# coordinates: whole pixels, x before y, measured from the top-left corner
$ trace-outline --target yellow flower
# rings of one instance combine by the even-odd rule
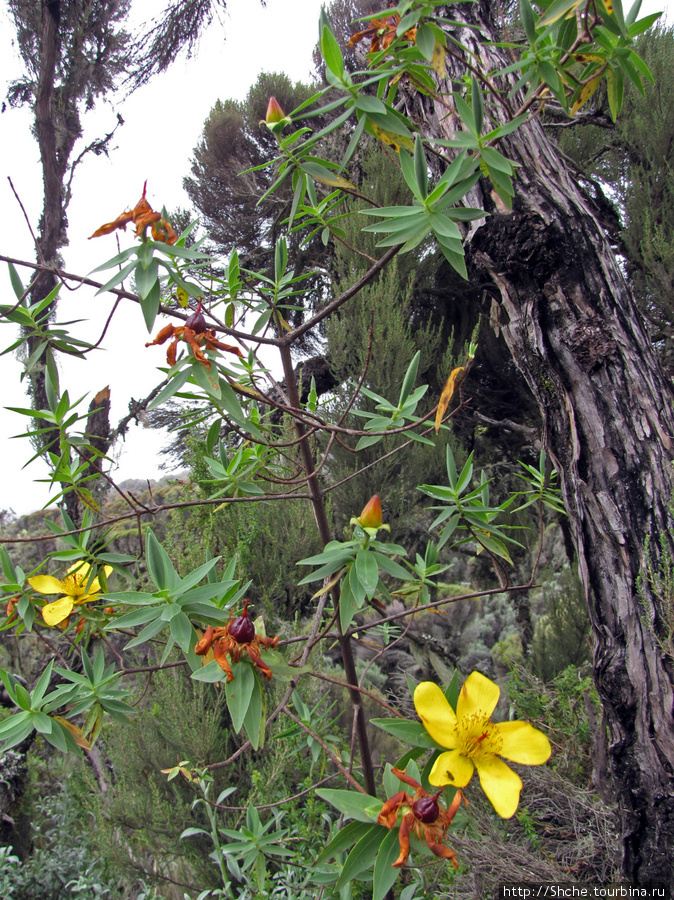
[[[46,624],[53,627],[67,619],[75,605],[96,601],[102,589],[97,577],[90,581],[91,565],[80,560],[74,563],[68,570],[62,581],[50,575],[38,575],[28,579],[29,583],[34,590],[44,595],[61,594],[65,595],[54,601],[47,604],[42,610],[42,615]],[[106,578],[113,571],[111,566],[104,566]]]
[[[516,811],[522,786],[521,779],[499,756],[517,763],[536,765],[546,762],[552,751],[547,737],[529,723],[518,721],[493,723],[490,718],[498,702],[500,691],[499,687],[478,672],[473,672],[465,682],[459,696],[455,713],[439,687],[429,681],[418,685],[414,694],[414,705],[429,736],[448,751],[438,757],[429,776],[429,782],[436,786],[449,784],[461,788],[467,785],[476,769],[483,789],[498,814],[504,818],[510,818]]]

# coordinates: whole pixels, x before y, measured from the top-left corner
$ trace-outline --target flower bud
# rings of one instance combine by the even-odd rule
[[[287,116],[278,102],[275,97],[271,96],[269,100],[265,120],[261,120],[260,124],[264,124],[274,134],[279,135],[286,126],[292,122],[291,118]]]
[[[249,605],[247,599],[244,603],[244,608],[241,614],[233,620],[229,627],[229,636],[233,638],[237,643],[242,644],[250,643],[255,638],[255,626],[248,616],[247,606]]]
[[[362,528],[372,528],[376,529],[382,527],[382,509],[379,495],[374,495],[365,506],[358,520]]]
[[[266,115],[266,124],[276,124],[286,117],[282,108],[274,96],[271,96],[269,100]]]
[[[441,792],[440,790],[435,796],[428,796],[417,799],[412,805],[412,811],[417,819],[418,819],[424,824],[433,824],[438,818],[440,813],[440,809],[437,798]]]

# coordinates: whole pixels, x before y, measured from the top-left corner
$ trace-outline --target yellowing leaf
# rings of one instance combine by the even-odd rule
[[[444,77],[446,70],[445,64],[446,54],[446,50],[438,40],[436,39],[431,62],[433,67],[439,77]]]
[[[453,369],[443,389],[438,405],[435,421],[435,432],[438,433],[442,420],[451,400],[454,392],[463,379],[465,371],[465,367],[458,367]]]
[[[604,5],[609,15],[613,13],[614,8],[612,0],[604,0]]]
[[[602,79],[603,75],[603,72],[594,77],[588,82],[583,87],[578,98],[573,105],[570,111],[570,115],[573,116],[587,101],[594,93]]]
[[[569,18],[574,14],[576,10],[586,0],[570,0],[566,3],[562,2],[553,2],[546,13],[541,17],[537,23],[537,27],[546,27],[562,18]]]
[[[591,54],[580,54],[576,56],[577,61],[585,63],[596,62],[596,63],[605,64],[605,57],[601,55],[597,54],[589,53]]]
[[[345,189],[357,190],[356,186],[351,182],[337,175],[325,176],[326,177],[312,174],[313,179],[328,186]]]
[[[81,729],[63,717],[57,715],[53,717],[60,725],[68,730],[72,735],[77,745],[86,750],[90,750],[92,749],[91,745],[84,736]]]
[[[234,379],[225,372],[225,376],[230,385],[238,392],[255,399],[263,399],[261,394],[252,388],[246,386]]]
[[[401,147],[412,153],[414,152],[414,144],[412,140],[405,136],[386,131],[370,121],[370,126],[374,135],[384,143],[392,148],[395,152],[399,152]]]
[[[95,512],[100,512],[100,508],[90,491],[85,488],[75,487],[74,490],[77,496],[84,505]]]
[[[324,594],[328,592],[331,588],[337,584],[342,576],[347,569],[343,568],[337,572],[337,574],[326,584],[325,584],[310,598],[310,602]]]
[[[289,324],[277,310],[277,315],[279,323],[287,332],[291,332],[293,329]]]

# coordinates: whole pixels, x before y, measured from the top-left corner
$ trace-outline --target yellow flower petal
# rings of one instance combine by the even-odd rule
[[[86,585],[91,569],[90,565],[82,560],[79,560],[72,564],[67,571],[68,576],[76,575],[79,580],[83,580]]]
[[[422,682],[416,688],[414,694],[414,702],[416,710],[426,730],[433,740],[448,749],[454,749],[457,745],[456,727],[457,717],[439,686],[431,682]]]
[[[38,575],[28,579],[29,583],[33,589],[40,593],[49,595],[50,594],[65,593],[65,588],[61,581],[50,575]]]
[[[457,715],[459,720],[474,714],[489,719],[497,705],[500,695],[500,689],[495,683],[475,670],[467,678],[460,692],[457,705]]]
[[[45,623],[51,627],[54,627],[67,618],[74,606],[73,597],[67,596],[61,598],[46,605],[42,610],[42,615]]]
[[[463,755],[457,748],[439,756],[434,765],[429,776],[429,783],[436,786],[450,784],[456,787],[465,787],[471,779],[474,769],[472,760]]]
[[[504,741],[499,751],[499,755],[513,762],[531,765],[538,765],[547,761],[551,753],[551,746],[547,736],[527,722],[513,721],[498,724],[495,726]]]
[[[481,786],[499,816],[506,819],[512,817],[518,806],[522,782],[519,776],[497,756],[490,756],[481,760],[476,760],[476,766],[480,780]]]

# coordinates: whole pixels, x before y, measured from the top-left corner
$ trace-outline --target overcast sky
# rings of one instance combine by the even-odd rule
[[[189,172],[191,153],[200,138],[204,122],[217,99],[243,99],[261,72],[284,72],[294,81],[311,79],[312,54],[318,35],[319,0],[267,0],[265,8],[256,0],[228,0],[228,13],[213,21],[192,60],[178,60],[171,69],[129,98],[101,105],[85,119],[84,143],[113,128],[118,110],[126,123],[117,133],[109,158],[91,156],[78,170],[68,217],[70,243],[63,251],[66,271],[86,274],[117,252],[114,235],[88,242],[88,236],[102,223],[110,221],[140,198],[144,181],[148,179],[148,198],[155,209],[190,206],[181,181]],[[106,350],[89,355],[86,363],[66,359],[61,365],[61,386],[69,388],[71,398],[112,385],[112,426],[127,413],[129,396],[140,399],[163,377],[155,367],[166,363],[162,348],[143,348],[148,338],[139,309],[129,308],[117,316],[106,338]],[[0,116],[0,253],[32,261],[35,254],[30,234],[6,178],[10,176],[36,232],[42,203],[42,177],[37,145],[31,135],[31,113],[27,110],[8,110]],[[22,472],[21,465],[33,454],[26,439],[9,440],[9,436],[26,430],[29,418],[1,409],[8,406],[25,407],[29,405],[18,379],[19,365],[11,354],[0,359],[0,507],[21,514],[43,506],[49,496],[47,485],[33,481],[44,476],[47,470],[38,460]],[[159,451],[167,439],[153,430],[131,426],[115,478],[159,478]],[[78,335],[95,343],[111,306],[110,297],[94,297],[92,290],[83,288],[75,293],[61,292],[58,320],[91,319],[90,325],[78,325]],[[6,10],[0,11],[0,92],[4,97],[8,82],[21,72],[21,64],[12,45],[13,30]],[[133,5],[149,18],[162,7],[162,0],[144,0]],[[6,264],[1,263],[0,276],[3,303],[12,302]],[[133,232],[119,233],[123,247],[133,243]],[[9,328],[2,326],[2,346],[7,346]]]
[[[268,0],[265,8],[256,0],[228,0],[228,11],[212,23],[192,60],[180,60],[167,72],[129,98],[115,97],[86,117],[84,143],[112,129],[119,111],[126,123],[117,133],[110,157],[90,157],[78,170],[68,215],[70,244],[64,250],[65,270],[85,275],[116,253],[115,237],[86,240],[97,227],[137,203],[147,178],[149,201],[155,209],[190,206],[182,185],[206,117],[217,99],[243,99],[260,72],[285,72],[293,81],[310,79],[321,0]],[[86,364],[67,358],[61,365],[61,386],[69,388],[71,399],[111,385],[112,425],[127,413],[129,398],[142,399],[162,377],[155,367],[165,362],[161,348],[143,348],[148,338],[139,309],[134,307],[117,316],[106,338],[106,349],[88,356]],[[21,259],[34,260],[32,239],[6,178],[10,176],[36,231],[42,202],[42,178],[37,145],[31,135],[31,113],[27,110],[8,110],[0,116],[0,253]],[[39,462],[20,468],[33,452],[27,440],[8,438],[25,430],[30,419],[2,408],[30,405],[18,380],[19,364],[11,354],[0,358],[0,509],[13,509],[18,515],[41,507],[49,500],[48,486],[36,480],[45,477],[46,468]],[[123,446],[115,479],[159,477],[160,450],[165,436],[133,425]],[[95,297],[90,289],[82,288],[76,292],[61,291],[58,320],[89,319],[89,324],[78,325],[78,336],[95,343],[112,304],[109,297]],[[21,72],[21,64],[12,45],[13,31],[6,9],[0,10],[0,91],[4,97],[8,83]],[[163,6],[161,0],[143,0],[133,5],[148,19]],[[4,262],[0,267],[1,303],[13,302]],[[641,16],[669,6],[644,0]],[[130,246],[132,231],[121,235],[122,246]],[[1,346],[6,346],[8,328],[3,326]]]

